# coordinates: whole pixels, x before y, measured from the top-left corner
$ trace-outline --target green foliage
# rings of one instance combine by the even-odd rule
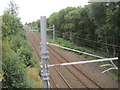
[[[75,49],[98,55],[105,57],[113,57],[118,56],[120,60],[120,57],[120,17],[120,2],[115,2],[117,3],[112,2],[110,3],[94,3],[84,6],[83,8],[79,7],[75,8],[70,10],[70,8],[63,9],[58,12],[57,17],[52,15],[48,18],[49,22],[48,24],[52,24],[55,23],[56,35],[56,43],[57,41],[60,45]],[[118,62],[115,62],[115,64],[119,66],[120,61],[118,59]],[[113,72],[117,75],[116,70],[114,71],[113,69]],[[63,38],[61,39],[57,39],[57,37]],[[120,77],[120,73],[118,72],[119,77]],[[54,22],[52,21],[53,19],[54,21]],[[70,43],[71,42],[73,43]]]
[[[39,70],[38,67],[29,67],[27,68],[27,73],[26,74],[27,74],[26,80],[27,79],[27,83],[28,83],[28,85],[31,87],[31,90],[34,90],[35,88],[43,88],[43,86],[39,75]],[[32,89],[32,88],[34,88]]]
[[[25,65],[27,66],[31,65],[32,52],[32,51],[30,47],[26,45],[26,46],[19,47],[21,48],[18,50],[19,55],[21,60],[24,60]]]
[[[29,62],[29,63],[31,67],[36,67],[34,66],[38,63],[37,59],[32,58]],[[38,72],[39,72],[39,71],[38,70]]]
[[[6,52],[7,53],[3,54],[3,66],[2,67],[5,74],[4,75],[3,83],[3,87],[10,88],[23,88],[27,86],[27,85],[24,79],[25,68],[25,64],[21,61],[19,55],[15,54],[17,53],[12,52],[8,52],[10,51]]]
[[[29,65],[30,66],[34,67],[37,62],[35,61],[37,60],[32,59],[32,50],[30,46],[27,41],[26,37],[25,32],[22,28],[21,25],[22,27],[21,23],[18,18],[12,15],[8,14],[4,14],[2,17],[3,19],[2,24],[3,22],[2,29],[3,36],[2,51],[3,51],[2,56],[2,63],[3,69],[2,67],[4,74],[4,78],[2,82],[3,86],[3,88],[25,88],[29,87],[26,81],[25,74],[26,76],[26,69]]]
[[[11,46],[12,50],[14,50],[16,53],[19,48],[20,50],[20,48],[25,42],[23,39],[23,37],[22,39],[20,35],[14,35],[16,36],[12,36],[11,40],[12,48]]]
[[[66,46],[71,48],[89,52],[97,54],[97,51],[101,56],[106,57],[114,57],[119,56],[120,58],[120,24],[120,2],[116,2],[102,3],[98,2],[96,3],[92,3],[83,7],[76,7],[78,8],[72,7],[68,7],[59,11],[60,12],[55,12],[52,14],[50,16],[47,20],[48,21],[47,24],[48,26],[52,26],[54,23],[55,27],[56,41],[62,45],[62,46]],[[47,33],[52,35],[52,33],[49,32]],[[78,48],[80,47],[84,47],[85,48]],[[72,45],[75,44],[76,46]],[[88,48],[90,50],[87,50]],[[79,47],[77,47],[78,45]],[[86,47],[87,49],[85,49]],[[58,37],[60,38],[57,38]],[[71,42],[73,43],[70,43]]]
[[[109,54],[102,52],[98,51],[94,51],[94,50],[88,47],[82,47],[78,46],[71,42],[65,40],[61,38],[56,38],[56,42],[55,43],[60,45],[66,47],[77,50],[90,53],[93,54],[101,56],[103,56],[103,55],[107,57],[109,56]],[[95,58],[87,55],[82,55],[86,57],[86,58],[93,59]],[[52,43],[52,41],[49,37],[48,41]]]
[[[65,40],[61,38],[57,38],[56,40],[58,44],[62,45],[63,46],[67,46],[69,48],[74,48],[75,45],[74,44],[69,42],[70,41],[65,41]]]
[[[104,24],[105,24],[106,16],[107,3],[101,3],[103,2],[99,3],[101,2],[95,2],[97,3],[92,3],[90,7],[90,8],[92,12],[92,18],[94,19],[95,23],[98,27]]]
[[[118,56],[119,51],[118,48],[120,45],[119,41],[120,33],[120,25],[118,24],[120,21],[119,17],[120,15],[119,11],[120,9],[120,2],[116,2],[118,3],[94,3],[87,5],[83,7],[78,7],[76,8],[72,7],[68,7],[52,14],[48,19],[48,25],[52,25],[55,24],[56,37],[59,37],[71,42],[72,42],[77,45],[80,46],[91,48],[97,51],[97,50],[102,52],[107,53],[111,56]]]
[[[17,34],[20,29],[21,31],[21,26],[22,26],[19,19],[14,16],[13,16],[9,14],[4,14],[2,17],[2,22],[3,20],[2,25],[2,31],[3,35],[2,33],[3,37],[3,38],[8,36],[15,35]]]
[[[120,2],[103,3],[97,2],[96,3],[92,3],[83,7],[76,7],[78,8],[72,7],[68,7],[59,11],[60,12],[53,12],[55,13],[51,14],[49,18],[47,18],[47,25],[48,27],[53,25],[54,23],[55,27],[55,33],[56,37],[59,37],[71,42],[79,46],[90,48],[100,52],[109,54],[109,56],[107,57],[113,56],[111,57],[118,56],[120,49],[120,24],[119,26],[120,20]],[[52,34],[52,32],[48,32],[49,36],[53,35]],[[34,24],[35,22],[33,22],[30,24]],[[39,21],[36,21],[37,24],[38,22]],[[38,24],[39,26],[40,24],[40,23]]]
[[[18,8],[16,4],[15,4],[11,0],[9,6],[2,16],[2,22],[0,21],[0,26],[2,24],[2,56],[2,68],[4,75],[2,82],[3,88],[28,88],[32,87],[28,85],[28,82],[26,82],[26,71],[28,66],[30,66],[34,67],[36,63],[36,60],[32,59],[32,50],[30,46],[27,41],[26,36],[25,30],[23,28],[19,18],[17,17],[18,13]],[[1,20],[1,16],[0,18]],[[0,35],[1,37],[1,33]],[[0,64],[1,66],[1,62]],[[0,73],[1,75],[1,71]]]
[[[35,21],[37,22],[33,21],[32,23],[27,23],[29,24],[26,23],[27,26],[29,26],[29,28],[35,30],[39,30],[40,32],[40,20]]]

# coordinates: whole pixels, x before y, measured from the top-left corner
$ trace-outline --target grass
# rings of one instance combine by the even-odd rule
[[[43,84],[39,74],[40,70],[40,67],[39,62],[34,51],[34,49],[32,53],[32,57],[37,63],[33,66],[35,67],[27,67],[26,78],[28,85],[32,88],[43,88]],[[39,35],[39,32],[34,32],[38,35]],[[29,44],[31,47],[30,43],[29,41]],[[32,47],[32,49],[33,49],[33,48]]]
[[[94,51],[93,49],[86,47],[80,47],[72,43],[61,38],[56,38],[55,43],[56,44],[66,47],[81,51],[93,54],[100,56],[107,57],[112,57],[112,54],[111,56],[105,53],[106,52]],[[118,82],[120,79],[120,72],[117,71],[119,70],[113,70],[109,71],[111,72],[118,78]],[[90,60],[97,59],[95,57],[89,56],[84,54],[76,53],[79,54],[86,58]],[[96,62],[96,64],[100,65],[107,64],[112,64],[109,62]],[[47,40],[48,38],[48,42],[52,43],[54,41],[52,39],[48,37]],[[108,67],[104,67],[105,69],[105,70],[111,67],[109,67],[108,65]]]
[[[81,47],[74,44],[61,38],[55,38],[55,42],[54,43],[62,46],[70,48],[81,51],[86,52],[100,56],[107,57],[112,57],[112,55],[108,55],[107,53],[98,51],[94,51],[93,49],[86,47]],[[117,71],[119,70],[111,70],[110,73],[111,71],[114,75],[115,73],[115,75],[118,79],[119,82],[120,78],[120,72]],[[89,56],[84,54],[76,53],[79,54],[86,58],[90,60],[97,59],[95,57]],[[100,65],[107,64],[112,64],[109,62],[96,62],[96,64]],[[51,39],[52,37],[50,36],[48,36],[47,39],[48,42],[53,43],[53,40]],[[109,67],[103,67],[106,69],[111,68]],[[36,34],[41,34],[39,33],[38,33]],[[50,38],[50,37],[51,37],[51,38]]]
[[[103,56],[99,53],[95,52],[90,48],[86,47],[82,47],[75,45],[75,44],[65,40],[61,38],[56,38],[55,44],[59,44],[59,45],[73,49],[85,52],[98,55],[101,56]],[[89,59],[97,59],[90,56],[83,54],[81,55]],[[51,44],[53,42],[52,39],[48,38],[48,40]]]
[[[40,78],[39,73],[39,69],[36,67],[28,67],[27,70],[26,76],[28,77],[26,77],[28,85],[32,88],[43,88],[42,81]]]

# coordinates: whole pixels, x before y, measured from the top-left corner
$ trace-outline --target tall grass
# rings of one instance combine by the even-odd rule
[[[43,88],[42,81],[40,78],[39,74],[39,70],[38,67],[28,67],[27,70],[26,77],[27,75],[26,79],[27,77],[27,82],[30,87],[31,85],[31,88]]]

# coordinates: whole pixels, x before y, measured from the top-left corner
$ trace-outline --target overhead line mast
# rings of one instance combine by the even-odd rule
[[[46,34],[46,16],[41,16],[41,24],[40,22],[41,30],[41,65],[42,63],[41,68],[41,75],[43,82],[43,87],[49,89],[50,87],[49,82],[49,78],[48,65],[48,61],[47,63],[48,57],[47,45]]]

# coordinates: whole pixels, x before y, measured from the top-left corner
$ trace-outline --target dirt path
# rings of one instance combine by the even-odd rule
[[[98,67],[100,66],[94,63],[93,63],[91,64],[78,65],[64,66],[51,67],[49,68],[50,76],[50,83],[53,88],[101,88],[118,88],[118,84],[116,80],[114,75],[109,72],[105,73],[100,73],[105,69]],[[72,52],[69,52],[58,48],[53,46],[48,46],[49,56],[48,63],[51,64],[56,64],[69,62],[80,61],[87,60],[87,59],[83,57]],[[30,42],[33,47],[35,52],[36,52],[36,57],[40,59],[40,51],[39,46],[40,40],[38,36],[34,33],[30,31],[28,33],[28,37]]]

